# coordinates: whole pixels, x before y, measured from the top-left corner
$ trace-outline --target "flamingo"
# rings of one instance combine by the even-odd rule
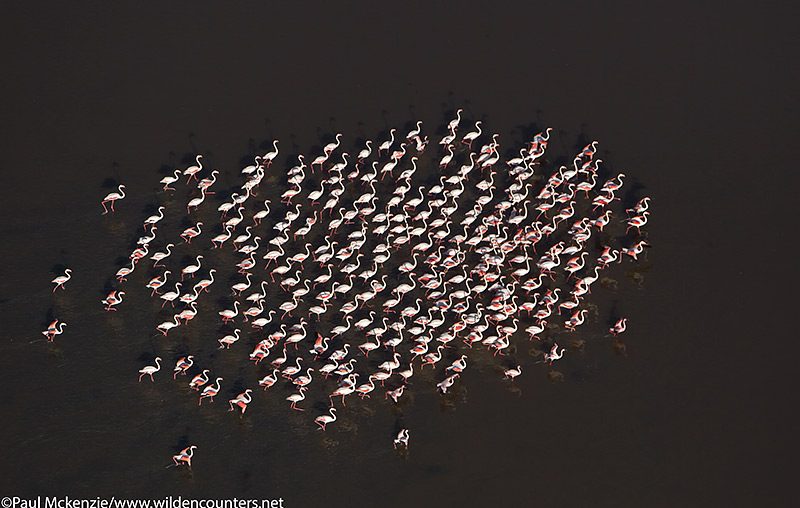
[[[358,363],[356,359],[351,359],[350,361],[340,364],[338,368],[333,371],[333,373],[342,376],[348,375],[353,372],[354,368],[354,363]]]
[[[376,388],[372,380],[374,379],[374,375],[368,378],[368,382],[357,387],[356,391],[361,398],[361,399],[365,398],[370,398],[369,394]]]
[[[320,170],[322,169],[322,165],[327,161],[329,157],[329,153],[325,153],[319,156],[314,159],[310,165],[313,173],[314,164],[318,164],[320,166]],[[286,191],[282,197],[291,199],[292,196],[299,192],[299,187],[296,193],[286,195],[290,191]]]
[[[525,328],[525,331],[530,335],[529,339],[531,339],[545,330],[547,322],[546,320],[542,320],[538,325],[531,325]],[[536,338],[540,340],[539,337]]]
[[[181,283],[176,281],[175,286],[175,291],[171,291],[163,294],[159,297],[164,301],[162,304],[162,309],[166,303],[170,302],[174,308],[174,300],[179,298],[180,296],[179,288],[181,287]]]
[[[370,311],[369,313],[369,317],[360,320],[355,323],[354,322],[354,326],[359,330],[362,330],[369,326],[373,322],[375,313],[377,312],[373,311]]]
[[[188,167],[183,171],[183,175],[189,177],[187,180],[187,185],[189,180],[193,178],[197,181],[196,175],[202,168],[202,162],[199,160],[204,156],[199,154],[195,158],[196,164]]]
[[[173,315],[173,321],[167,321],[160,323],[162,324],[157,325],[157,329],[166,337],[169,330],[180,325],[181,324],[179,315]]]
[[[400,364],[399,360],[401,356],[399,353],[393,353],[393,360],[384,362],[380,366],[379,364],[379,369],[383,370],[389,373],[391,373],[398,368],[399,368]]]
[[[159,229],[154,225],[152,225],[150,231],[150,236],[143,236],[136,240],[136,245],[146,245],[156,239],[156,229]],[[145,222],[145,229],[147,225]]]
[[[268,283],[267,281],[262,281],[260,285],[260,292],[256,292],[250,295],[246,299],[246,301],[255,301],[266,298],[267,294],[266,290]]]
[[[337,388],[334,392],[329,395],[330,402],[333,407],[333,402],[332,397],[342,395],[342,402],[344,406],[346,406],[345,399],[344,401],[345,396],[350,394],[355,391],[355,387],[351,384],[345,384]],[[352,375],[355,376],[355,374]]]
[[[268,199],[264,201],[265,209],[261,210],[253,215],[253,219],[256,226],[260,225],[261,221],[269,215],[270,209],[269,204],[272,202]]]
[[[214,194],[216,193],[208,190],[212,184],[213,185],[216,181],[219,170],[213,170],[211,174],[211,178],[205,178],[199,182],[197,187],[201,190],[201,192],[205,191],[209,194]]]
[[[630,225],[626,229],[626,235],[630,228],[635,227],[637,228],[637,232],[640,232],[640,228],[645,225],[646,225],[647,221],[647,217],[650,212],[644,211],[642,215],[634,216],[626,222]]]
[[[274,385],[277,381],[277,375],[279,371],[278,369],[274,369],[271,375],[266,376],[259,381],[259,385],[264,387],[264,390]]]
[[[610,223],[611,210],[607,210],[606,212],[590,223],[603,232],[604,227]]]
[[[438,390],[441,390],[442,394],[446,394],[448,389],[455,383],[455,380],[461,375],[458,373],[454,373],[456,374],[451,375],[446,378],[441,382],[436,385]]]
[[[226,309],[217,313],[223,318],[223,323],[227,323],[235,318],[238,314],[238,307],[239,303],[237,300],[234,304],[234,309],[232,310]]]
[[[248,405],[252,401],[252,397],[250,394],[252,393],[252,389],[246,389],[243,393],[239,394],[236,398],[229,400],[230,407],[229,411],[233,411],[235,406],[240,407],[243,415]]]
[[[504,374],[506,379],[511,379],[513,383],[514,378],[515,378],[521,374],[522,372],[521,366],[517,365],[516,368],[513,368],[504,370]]]
[[[461,118],[461,113],[463,112],[463,108],[459,108],[456,113],[456,118],[450,121],[448,125],[448,130],[456,130],[460,122]]]
[[[257,155],[254,159],[255,164],[244,167],[241,171],[241,174],[249,175],[257,171],[257,169],[262,165],[259,161],[262,157]]]
[[[463,372],[467,366],[466,359],[467,361],[467,355],[462,355],[461,358],[455,361],[448,367],[447,367],[445,371],[453,370],[454,372],[459,373]]]
[[[323,149],[323,152],[328,156],[336,149],[339,147],[340,143],[340,138],[344,135],[340,133],[337,133],[335,137],[335,142],[326,144]]]
[[[585,263],[584,257],[589,255],[589,253],[584,251],[580,256],[581,257],[576,256],[572,258],[568,261],[564,271],[568,271],[571,277],[575,272],[580,270],[584,267]]]
[[[285,318],[286,315],[291,315],[291,311],[295,309],[298,305],[297,300],[293,298],[293,300],[282,303],[279,307],[279,309],[285,311],[281,319]]]
[[[311,243],[306,243],[305,246],[306,253],[298,253],[291,257],[287,258],[287,260],[294,263],[295,262],[301,263],[310,256],[310,251]]]
[[[422,121],[417,121],[416,124],[416,128],[412,130],[407,134],[406,139],[410,140],[414,138],[419,137],[421,131],[421,127],[423,123]]]
[[[225,226],[225,232],[218,235],[211,240],[215,248],[220,248],[224,242],[231,238],[232,234],[232,226]]]
[[[640,241],[635,245],[629,248],[622,249],[622,253],[628,255],[632,257],[636,260],[638,260],[638,255],[644,251],[644,247],[649,245],[644,241]]]
[[[566,348],[562,348],[560,354],[558,351],[558,344],[555,342],[549,353],[544,353],[544,359],[545,361],[549,360],[551,365],[554,360],[562,358]]]
[[[482,134],[482,131],[480,126],[482,122],[477,120],[475,124],[476,131],[469,132],[464,135],[461,142],[468,145],[471,150],[471,145],[474,140]]]
[[[122,296],[126,293],[124,292],[113,291],[101,302],[106,305],[105,310],[107,311],[112,310],[116,311],[114,307],[122,302]]]
[[[240,296],[243,291],[248,289],[251,285],[251,278],[252,274],[248,272],[245,274],[246,282],[240,283],[235,284],[230,287],[235,295]]]
[[[332,363],[328,363],[322,366],[319,371],[326,379],[331,374],[339,367],[338,361],[332,359]]]
[[[622,333],[626,330],[626,326],[627,318],[622,318],[617,321],[617,323],[608,330],[615,336]]]
[[[288,379],[292,376],[300,372],[300,362],[304,359],[301,357],[297,357],[295,360],[295,365],[291,365],[283,369],[282,376]]]
[[[220,382],[224,379],[221,377],[217,377],[214,384],[206,386],[201,393],[198,405],[201,405],[203,398],[209,398],[210,401],[213,402],[213,397],[217,395],[220,389]]]
[[[182,276],[181,281],[183,281],[185,275],[189,274],[193,278],[195,273],[201,268],[201,259],[203,259],[203,255],[198,255],[196,258],[196,264],[187,266],[182,269]]]
[[[221,219],[225,218],[227,214],[232,208],[238,204],[239,194],[233,193],[231,197],[232,201],[223,203],[219,206],[217,210],[221,212]]]
[[[255,268],[256,264],[254,257],[254,253],[251,252],[245,259],[236,265],[239,269],[239,273],[247,274],[249,270]]]
[[[136,261],[131,260],[131,267],[124,266],[117,271],[116,275],[118,281],[122,282],[126,280],[125,277],[129,276],[136,265]],[[52,291],[55,292],[55,289]]]
[[[199,390],[201,386],[209,382],[208,374],[211,370],[205,369],[201,373],[197,375],[190,381],[189,385],[190,389]]]
[[[347,316],[345,319],[346,325],[339,325],[335,327],[331,330],[332,335],[331,338],[335,338],[335,337],[344,333],[350,329],[351,324],[352,316]],[[346,343],[345,348],[345,354],[346,352],[346,348],[350,345]]]
[[[394,401],[397,404],[398,400],[403,393],[406,385],[402,385],[397,388],[398,389],[387,391],[385,396],[386,400],[390,396]]]
[[[239,333],[242,331],[238,328],[234,330],[233,335],[227,335],[224,337],[217,340],[220,344],[219,349],[229,349],[230,345],[234,343],[239,340]]]
[[[633,208],[625,210],[629,215],[634,214],[640,214],[643,212],[648,210],[649,206],[650,197],[643,197]]]
[[[251,322],[251,327],[261,329],[268,324],[273,321],[274,315],[278,312],[273,309],[268,312],[266,317],[259,318]]]
[[[112,192],[108,194],[104,198],[101,203],[103,205],[104,211],[103,215],[107,214],[109,210],[106,207],[106,203],[110,203],[111,208],[110,212],[114,212],[114,201],[125,198],[125,193],[123,189],[125,189],[125,185],[119,185],[118,188],[119,192]]]
[[[327,424],[333,422],[337,420],[335,413],[337,408],[331,407],[329,410],[330,416],[326,415],[322,415],[317,417],[314,422],[321,426],[320,427],[322,431],[325,431]]]
[[[297,350],[298,348],[298,343],[305,338],[307,333],[305,329],[307,322],[303,317],[299,323],[292,326],[289,331],[293,333],[285,338],[285,344],[289,344],[294,343]],[[292,375],[295,373],[297,372],[293,372]]]
[[[132,262],[136,263],[148,254],[148,247],[147,242],[138,247],[131,253],[129,257],[132,261]],[[157,229],[154,226],[153,229]],[[147,238],[146,241],[150,241]]]
[[[279,140],[274,140],[272,146],[273,144],[273,151],[266,153],[262,158],[261,156],[262,162],[265,161],[268,168],[274,159],[276,158],[279,152],[278,148],[278,144]]]
[[[182,463],[186,463],[191,468],[191,460],[193,456],[194,450],[198,448],[196,445],[191,445],[183,450],[177,455],[172,456],[176,466],[180,466]]]
[[[301,387],[309,385],[312,381],[311,372],[315,372],[313,368],[307,368],[306,375],[300,376],[293,380],[293,382],[296,386]]]
[[[174,188],[170,187],[170,185],[180,180],[179,175],[182,171],[180,169],[176,169],[172,176],[167,176],[162,179],[158,182],[164,184],[163,191],[171,190],[175,190]]]
[[[596,176],[593,172],[591,175],[591,181],[583,181],[578,183],[575,190],[578,191],[584,191],[587,199],[589,196],[588,192],[595,187],[596,183]]]
[[[184,239],[185,243],[191,243],[191,239],[196,237],[201,234],[201,228],[203,224],[202,222],[198,222],[194,227],[190,227],[184,230],[180,236]]]
[[[448,146],[447,149],[449,153],[450,154],[446,155],[440,160],[439,165],[440,168],[443,168],[452,161],[454,155],[452,146]]]
[[[194,355],[190,355],[185,357],[180,358],[176,363],[174,370],[173,378],[176,379],[177,374],[181,373],[185,375],[187,371],[193,364]]]
[[[363,161],[365,159],[369,158],[372,152],[372,141],[368,139],[365,143],[366,147],[359,152],[357,157],[359,161]]]
[[[441,360],[442,356],[442,350],[444,347],[444,345],[438,345],[436,353],[429,353],[423,357],[420,368],[423,369],[426,364],[434,365]]]
[[[599,266],[595,268],[601,268],[615,261],[621,262],[622,260],[621,256],[619,256],[619,251],[610,247],[606,246],[598,259]]]
[[[225,227],[230,226],[235,229],[236,226],[243,221],[244,217],[243,216],[243,212],[244,206],[239,206],[237,211],[239,215],[238,217],[233,217],[227,220],[224,224]]]
[[[71,279],[72,270],[68,268],[69,269],[65,269],[65,274],[54,278],[51,282],[56,284],[53,290],[54,293],[60,286],[63,289],[65,289],[64,284]],[[133,270],[133,264],[131,270]]]
[[[617,190],[622,187],[623,183],[623,178],[626,176],[625,173],[621,173],[616,177],[611,179],[604,184],[601,188],[601,192],[612,192]]]
[[[209,291],[208,287],[214,282],[214,275],[217,269],[210,269],[209,272],[210,279],[204,279],[195,284],[195,287],[205,290],[207,292]]]
[[[155,360],[156,366],[146,366],[138,371],[140,374],[139,379],[140,383],[142,378],[144,375],[150,375],[152,381],[154,381],[153,376],[154,373],[159,371],[161,367],[160,365],[161,359],[160,357],[156,357]]]
[[[376,342],[371,342],[367,341],[357,347],[365,354],[366,358],[372,350],[378,349],[381,345],[381,343],[377,336],[375,337]]]
[[[305,395],[304,393],[307,388],[304,386],[299,388],[299,393],[288,396],[286,400],[291,402],[291,408],[300,411],[304,411],[304,409],[296,407],[296,404],[301,401],[305,400]]]
[[[384,141],[379,147],[378,152],[379,156],[381,152],[385,150],[388,152],[394,142],[394,134],[396,131],[395,127],[390,130],[390,139],[386,141]]]
[[[187,214],[191,213],[191,207],[198,208],[200,204],[204,201],[205,197],[206,189],[201,187],[201,196],[193,199],[188,202],[187,207]]]
[[[397,436],[393,441],[393,447],[396,449],[398,445],[402,445],[408,449],[409,435],[409,429],[401,429]]]
[[[63,333],[63,329],[67,324],[56,319],[49,325],[47,330],[43,331],[42,334],[46,336],[48,340],[52,342],[55,336]]]
[[[158,266],[159,262],[165,259],[171,255],[171,248],[174,247],[174,244],[168,243],[165,248],[166,252],[157,252],[149,259],[154,260],[154,267]]]
[[[238,252],[247,255],[253,253],[258,250],[259,246],[259,242],[261,239],[261,237],[257,235],[253,237],[254,244],[249,244],[241,246],[237,251]]]
[[[584,323],[585,315],[589,310],[583,309],[575,312],[571,318],[565,322],[565,328],[571,331],[575,331],[576,327]]]
[[[307,198],[311,203],[313,205],[321,198],[324,193],[324,181],[320,183],[320,190],[315,190],[309,193]],[[348,154],[342,154],[345,156]]]
[[[285,253],[281,245],[277,245],[277,250],[272,250],[267,252],[262,258],[269,260],[265,266],[265,270],[269,266],[272,261],[277,259],[285,254]],[[274,275],[272,279],[274,282]]]
[[[193,288],[191,293],[187,293],[181,296],[179,299],[182,303],[190,304],[195,302],[199,295],[200,288],[196,284]]]
[[[165,206],[160,206],[157,211],[157,215],[153,215],[144,220],[143,227],[146,230],[147,225],[153,225],[155,224],[164,218],[164,214]]]

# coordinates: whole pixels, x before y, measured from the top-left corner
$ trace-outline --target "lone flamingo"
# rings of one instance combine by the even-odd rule
[[[401,444],[407,448],[409,440],[409,429],[402,429],[394,440],[393,443],[394,448]]]
[[[63,333],[63,329],[67,324],[56,319],[49,325],[47,330],[43,331],[42,330],[42,334],[46,336],[48,340],[52,342],[55,336],[59,334]]]
[[[333,422],[337,420],[335,413],[337,409],[333,407],[329,409],[330,416],[326,415],[322,415],[317,417],[315,421],[320,427],[322,431],[326,430],[326,425]]]
[[[305,399],[304,393],[307,387],[299,387],[299,393],[291,395],[285,399],[291,402],[291,408],[301,411],[304,411],[304,409],[296,407],[297,403]]]
[[[175,379],[178,373],[182,373],[185,375],[187,370],[193,365],[193,355],[188,355],[190,356],[180,358],[176,363],[176,365],[174,369],[174,373],[173,378]]]
[[[72,271],[71,269],[66,269],[64,275],[55,278],[51,282],[57,284],[53,290],[54,293],[59,287],[65,289],[64,284],[70,280]]]
[[[620,318],[614,326],[609,329],[610,332],[615,336],[616,336],[621,333],[622,333],[626,330],[626,326],[627,318]]]
[[[191,468],[191,460],[193,456],[194,450],[198,448],[196,445],[191,445],[183,450],[177,455],[172,456],[176,466],[180,466],[182,463],[186,463]]]
[[[156,356],[155,360],[156,366],[146,366],[139,370],[140,374],[139,379],[140,383],[142,378],[144,375],[150,375],[152,381],[154,381],[153,376],[154,373],[159,371],[161,367],[160,364],[161,358]]]
[[[103,215],[107,214],[109,210],[106,207],[106,203],[110,202],[111,210],[109,211],[114,212],[114,201],[125,198],[125,193],[124,191],[125,185],[119,185],[118,188],[119,192],[112,192],[106,195],[101,204],[103,205],[104,211]]]

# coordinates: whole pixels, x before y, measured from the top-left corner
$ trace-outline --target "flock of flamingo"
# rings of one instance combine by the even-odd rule
[[[400,404],[421,371],[432,371],[419,386],[429,385],[445,395],[478,354],[500,364],[503,377],[511,382],[524,371],[511,346],[520,338],[547,344],[537,363],[551,364],[566,355],[554,337],[574,331],[585,322],[588,311],[586,299],[604,269],[626,257],[636,261],[646,245],[641,229],[647,224],[650,198],[644,197],[628,210],[612,210],[625,176],[622,172],[599,185],[597,142],[588,143],[568,164],[553,169],[544,157],[552,128],[541,132],[503,161],[497,134],[476,150],[472,145],[483,137],[480,120],[463,135],[460,108],[434,147],[420,120],[405,136],[393,128],[381,142],[366,141],[351,153],[343,151],[341,133],[307,164],[304,155],[293,157],[285,169],[278,169],[279,141],[241,170],[242,185],[217,207],[219,221],[196,219],[217,216],[209,199],[220,171],[206,172],[202,155],[196,155],[196,163],[159,181],[171,202],[143,221],[144,233],[116,275],[120,289],[147,257],[154,262],[145,278],[157,311],[172,315],[153,326],[167,341],[198,314],[197,299],[222,284],[214,274],[230,273],[229,306],[218,311],[224,335],[216,339],[224,354],[237,355],[257,369],[261,391],[280,391],[294,411],[326,406],[313,420],[322,432],[337,420],[337,405],[353,394],[364,400],[380,390],[388,404]],[[190,388],[198,392],[198,404],[212,403],[223,387],[224,378],[195,363],[195,354],[174,358],[173,379],[185,375]],[[184,204],[192,225],[151,252],[167,208],[178,220],[187,220],[176,201]],[[265,403],[276,395],[255,396],[253,386],[228,401],[228,410],[245,412],[251,403]],[[124,184],[102,200],[104,213],[114,213],[114,203],[126,197]],[[116,288],[102,302],[106,311],[116,311],[126,292]],[[208,266],[209,252],[227,248],[228,266]],[[163,367],[159,356],[137,376],[154,380]],[[57,319],[43,333],[51,342],[67,325]],[[176,465],[191,464],[194,444],[173,457]],[[408,447],[409,430],[401,427],[393,446]],[[615,237],[602,232],[612,221],[628,227]],[[624,332],[628,321],[622,317],[608,330],[612,336]],[[55,292],[71,279],[71,269],[53,280]],[[177,263],[174,250],[194,259],[189,264]],[[178,198],[177,185],[188,188],[186,200]]]

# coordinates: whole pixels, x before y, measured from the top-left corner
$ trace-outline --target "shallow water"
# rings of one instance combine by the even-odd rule
[[[769,147],[797,107],[781,104],[763,83],[786,80],[787,43],[761,36],[765,49],[733,34],[772,32],[759,14],[730,7],[725,13],[671,8],[654,16],[642,7],[579,9],[563,5],[510,11],[466,5],[385,12],[370,4],[361,15],[328,5],[305,10],[290,6],[198,6],[160,6],[158,14],[22,7],[7,19],[9,75],[3,96],[10,128],[1,141],[5,184],[0,307],[4,320],[2,366],[0,494],[141,497],[162,496],[284,498],[287,506],[520,503],[545,505],[656,506],[725,504],[745,506],[779,496],[788,465],[775,451],[789,426],[775,408],[786,394],[763,386],[789,386],[789,370],[751,360],[767,340],[774,345],[788,335],[781,321],[764,312],[758,326],[750,322],[753,289],[785,275],[768,263],[756,269],[741,256],[742,238],[773,256],[784,252],[773,243],[780,223],[742,212],[739,192],[751,182],[753,168],[789,168],[789,148],[731,149],[731,141],[745,135],[748,146]],[[326,434],[315,431],[308,415],[291,412],[283,400],[251,405],[244,418],[224,410],[225,398],[201,407],[165,374],[154,383],[136,383],[137,372],[157,351],[213,353],[215,367],[236,373],[237,363],[214,349],[217,301],[206,299],[187,336],[153,337],[152,302],[140,291],[128,293],[124,312],[105,313],[98,303],[142,221],[164,197],[153,192],[162,168],[179,167],[191,153],[205,153],[210,164],[222,170],[221,188],[238,181],[238,167],[266,141],[281,138],[283,154],[316,152],[337,131],[346,133],[344,144],[422,119],[430,126],[445,124],[457,106],[498,134],[504,149],[522,140],[521,127],[556,127],[548,152],[568,156],[582,133],[600,141],[600,154],[612,169],[630,174],[654,200],[644,286],[629,282],[625,264],[613,268],[618,287],[596,290],[601,317],[577,332],[601,331],[615,303],[630,317],[626,357],[601,338],[556,363],[565,381],[549,382],[546,369],[526,370],[510,392],[488,360],[484,372],[468,369],[452,406],[430,389],[415,389],[401,419],[413,431],[408,459],[399,458],[391,446],[399,414],[388,403],[354,404]],[[113,216],[99,216],[107,179],[125,182],[130,193]],[[176,448],[200,442],[193,470],[166,468]],[[52,312],[70,324],[52,346],[41,339]],[[50,280],[66,265],[76,270],[67,291],[51,292]],[[784,191],[764,188],[749,187],[748,199],[763,203]],[[744,60],[751,71],[733,75]],[[167,212],[186,213],[181,201]]]

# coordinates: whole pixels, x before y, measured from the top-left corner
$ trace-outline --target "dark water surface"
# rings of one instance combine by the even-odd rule
[[[783,139],[798,118],[798,95],[782,93],[797,71],[791,63],[797,38],[761,11],[731,6],[721,10],[678,7],[659,9],[636,3],[587,8],[565,3],[521,6],[479,2],[399,4],[389,8],[378,2],[235,3],[190,2],[125,10],[94,2],[71,7],[18,5],[3,21],[4,52],[2,166],[3,193],[0,370],[0,496],[144,497],[285,498],[285,506],[473,506],[512,503],[523,506],[780,506],[793,461],[783,450],[792,422],[788,414],[792,355],[784,258],[793,229],[779,224],[790,213],[787,183],[796,183],[791,142]],[[227,390],[213,408],[201,407],[166,375],[173,357],[196,347],[199,336],[152,337],[155,320],[145,293],[132,290],[122,312],[107,313],[98,305],[144,217],[165,198],[155,192],[162,168],[186,167],[188,155],[203,153],[209,166],[222,170],[220,189],[237,184],[242,163],[275,137],[281,140],[280,168],[291,153],[315,153],[340,130],[351,153],[359,136],[382,140],[390,126],[405,131],[416,118],[442,128],[457,107],[499,136],[503,149],[518,146],[533,128],[555,127],[547,155],[572,156],[580,136],[600,141],[599,157],[653,199],[643,287],[628,281],[630,263],[612,269],[618,287],[596,289],[600,315],[577,333],[593,337],[584,353],[572,352],[557,364],[565,381],[548,381],[549,368],[528,369],[510,392],[487,360],[485,372],[465,371],[463,396],[450,408],[431,390],[416,390],[401,419],[413,431],[408,459],[399,458],[391,446],[399,413],[385,401],[353,405],[343,423],[322,434],[278,397],[253,403],[243,419],[224,410]],[[626,356],[618,355],[603,333],[612,308],[630,317]],[[125,183],[129,194],[113,216],[99,216],[110,180]],[[136,371],[165,350],[165,371],[157,383],[136,383]],[[194,470],[166,468],[175,449],[198,443]],[[69,324],[52,345],[40,338],[52,314]],[[50,281],[65,266],[76,272],[67,290],[52,294]],[[210,337],[217,338],[216,302],[206,301],[206,317]],[[218,368],[236,373],[238,359],[219,353]],[[180,199],[167,212],[182,213]],[[138,272],[136,285],[150,280]]]

